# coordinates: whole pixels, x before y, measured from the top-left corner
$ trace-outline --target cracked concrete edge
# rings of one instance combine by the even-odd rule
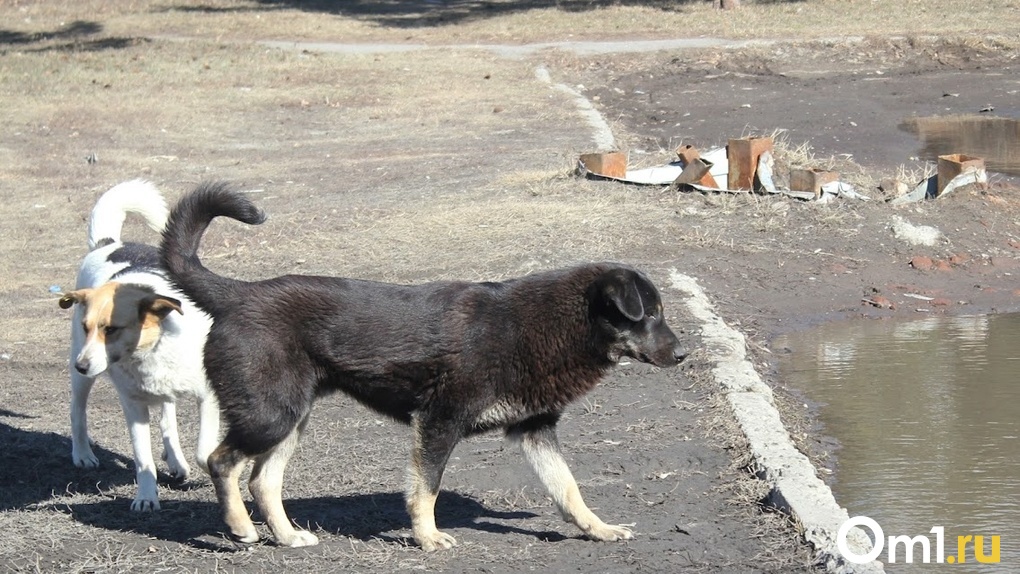
[[[610,151],[615,150],[615,139],[612,130],[601,114],[586,97],[574,89],[564,84],[553,82],[547,68],[543,65],[538,65],[535,70],[535,75],[537,79],[555,89],[568,95],[574,102],[579,113],[593,130],[592,137],[598,151]]]
[[[687,294],[686,307],[700,325],[704,347],[713,366],[712,372],[726,398],[734,417],[746,438],[759,475],[771,488],[770,497],[777,507],[791,515],[802,530],[805,540],[813,547],[817,561],[833,574],[884,574],[882,562],[855,564],[845,559],[837,545],[837,534],[841,525],[849,519],[847,511],[838,505],[829,487],[821,480],[809,459],[795,447],[775,406],[772,391],[747,359],[746,340],[743,334],[727,325],[716,313],[708,297],[694,278],[671,269],[670,276],[672,287]],[[857,556],[865,554],[872,548],[871,540],[860,528],[853,528],[848,536],[848,544]]]

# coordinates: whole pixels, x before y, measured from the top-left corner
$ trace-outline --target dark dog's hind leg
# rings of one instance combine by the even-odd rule
[[[266,453],[256,457],[249,484],[249,489],[256,503],[266,519],[277,541],[281,546],[294,547],[310,546],[318,544],[318,538],[310,532],[294,528],[285,512],[282,501],[282,487],[284,470],[297,445],[308,420],[307,414],[299,425],[282,441]]]
[[[416,415],[412,422],[414,441],[406,495],[406,505],[412,521],[412,530],[415,541],[426,551],[451,548],[457,544],[455,538],[437,529],[434,511],[442,477],[446,464],[453,449],[463,435],[459,430],[448,423],[442,422],[437,417],[430,420],[420,418],[426,415]]]
[[[586,535],[596,540],[611,541],[632,538],[633,532],[628,527],[606,524],[587,507],[566,462],[561,453],[555,430],[556,419],[541,420],[537,418],[511,429],[508,433],[508,438],[520,444],[525,457],[554,501],[563,518],[579,527]]]
[[[259,541],[259,535],[248,513],[240,493],[239,484],[239,478],[248,460],[247,456],[229,446],[224,441],[213,451],[208,460],[210,474],[225,520],[233,537],[240,542],[253,543]]]

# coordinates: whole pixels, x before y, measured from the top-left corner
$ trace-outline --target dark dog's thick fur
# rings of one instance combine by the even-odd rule
[[[214,320],[205,349],[205,366],[227,424],[227,434],[208,462],[229,530],[240,540],[253,543],[259,537],[240,496],[238,477],[248,459],[256,461],[248,487],[279,543],[290,547],[318,543],[311,533],[294,529],[284,512],[281,497],[283,471],[318,396],[339,389],[373,409],[412,426],[414,433],[407,498],[414,538],[426,551],[453,546],[456,540],[435,528],[434,506],[444,468],[454,446],[466,435],[502,428],[521,448],[563,515],[593,539],[612,540],[632,537],[629,528],[605,524],[587,508],[559,450],[555,430],[562,408],[591,389],[615,362],[625,356],[662,367],[677,365],[685,356],[675,335],[665,322],[657,288],[641,273],[624,265],[602,263],[552,271],[497,283],[442,282],[411,286],[330,277],[288,276],[245,283],[213,274],[196,257],[200,239],[213,217],[227,216],[252,225],[265,221],[262,211],[223,184],[205,184],[181,200],[171,213],[161,248],[163,262],[175,284]]]

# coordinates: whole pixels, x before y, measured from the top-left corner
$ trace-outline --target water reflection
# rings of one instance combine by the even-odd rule
[[[820,416],[826,432],[841,441],[834,490],[838,501],[853,515],[866,515],[876,520],[888,535],[928,535],[933,526],[945,527],[947,556],[955,551],[957,535],[1001,535],[1001,565],[977,565],[971,554],[967,564],[955,564],[952,572],[1020,572],[1020,362],[1020,315],[974,316],[903,322],[865,321],[829,325],[810,332],[789,335],[775,342],[775,348],[790,348],[779,368],[785,381],[821,404]],[[935,565],[889,564],[888,572],[929,572]]]
[[[901,123],[900,128],[918,136],[922,143],[922,148],[919,154],[920,158],[935,161],[939,155],[954,154],[958,153],[983,157],[987,169],[1011,175],[1020,175],[1020,120],[1008,118],[966,115],[960,116],[911,118]]]

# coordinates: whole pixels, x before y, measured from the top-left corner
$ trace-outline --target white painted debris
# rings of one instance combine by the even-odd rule
[[[709,172],[716,181],[726,181],[729,172],[729,168],[727,152],[725,147],[719,147],[709,151],[700,157],[713,165]]]
[[[890,205],[902,205],[917,202],[927,198],[940,197],[949,193],[960,187],[971,184],[987,184],[987,171],[983,168],[969,169],[959,174],[946,185],[942,192],[938,194],[938,178],[937,174],[925,179],[918,183],[913,190],[904,195],[899,196],[889,201]]]
[[[771,193],[777,193],[778,191],[773,180],[774,159],[770,151],[764,151],[759,155],[756,174],[759,182],[765,191]],[[810,194],[810,199],[814,199],[814,194]]]
[[[894,237],[913,245],[933,246],[939,242],[945,240],[944,236],[937,228],[929,226],[915,226],[908,222],[898,215],[894,215],[892,219],[892,229]]]
[[[937,176],[934,175],[929,178],[923,180],[911,191],[906,194],[896,197],[888,202],[892,205],[900,205],[917,202],[922,200],[929,196],[934,197],[934,192],[937,188]],[[931,193],[928,192],[931,188]]]
[[[855,187],[851,184],[839,181],[834,181],[821,185],[822,195],[816,200],[820,203],[828,203],[839,197],[854,199],[865,201],[870,201],[870,197],[856,191]]]
[[[684,166],[681,162],[677,161],[666,165],[634,170],[627,170],[626,175],[620,178],[609,178],[629,183],[649,185],[669,185],[682,173]]]
[[[987,184],[987,174],[985,169],[983,167],[968,169],[958,175],[947,184],[939,195],[940,197],[949,193],[962,186],[978,183],[983,184]]]

